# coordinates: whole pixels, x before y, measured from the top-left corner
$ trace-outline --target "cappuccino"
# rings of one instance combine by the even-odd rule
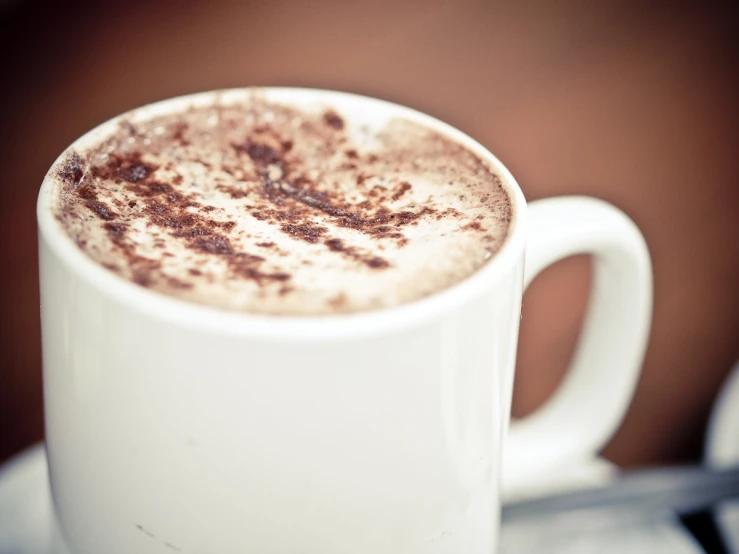
[[[93,260],[126,280],[178,299],[223,309],[265,314],[308,316],[362,311],[394,306],[433,294],[465,279],[489,261],[504,244],[513,217],[511,199],[502,182],[484,159],[440,132],[388,110],[385,118],[320,101],[320,95],[309,102],[287,102],[256,89],[235,95],[212,93],[207,102],[180,100],[176,109],[167,109],[167,102],[118,116],[68,150],[52,168],[46,179],[53,179],[55,215],[70,238]]]

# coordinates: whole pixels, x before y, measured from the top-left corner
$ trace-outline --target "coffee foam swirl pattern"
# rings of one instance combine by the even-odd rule
[[[379,126],[319,104],[299,108],[253,96],[237,102],[220,102],[144,119],[126,115],[116,120],[114,132],[96,142],[67,152],[49,174],[57,183],[57,216],[69,236],[91,259],[128,280],[173,297],[219,308],[269,314],[312,315],[362,311],[406,303],[458,283],[484,265],[504,243],[511,218],[511,202],[498,177],[472,152],[434,131],[403,119],[386,120]]]

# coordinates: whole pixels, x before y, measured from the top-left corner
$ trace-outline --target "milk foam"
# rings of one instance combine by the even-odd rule
[[[141,112],[124,115],[107,125],[105,137],[73,146],[50,171],[57,194],[56,214],[66,232],[90,258],[125,279],[173,297],[225,309],[268,314],[314,315],[369,310],[410,302],[453,285],[478,270],[499,250],[507,235],[511,219],[511,201],[499,178],[481,158],[435,131],[404,119],[363,119],[361,114],[315,102],[301,107],[268,100],[256,93],[237,99],[222,98],[205,105],[192,105],[175,113],[143,117]]]

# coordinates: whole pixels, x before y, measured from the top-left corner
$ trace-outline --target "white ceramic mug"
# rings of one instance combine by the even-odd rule
[[[506,244],[487,265],[462,282],[424,299],[388,309],[355,314],[314,317],[271,317],[220,311],[163,296],[126,281],[91,261],[66,235],[52,214],[53,188],[48,178],[41,188],[38,206],[46,436],[53,496],[62,531],[73,554],[248,554],[491,554],[497,542],[502,468],[509,487],[592,456],[614,432],[631,398],[645,348],[651,312],[651,272],[647,248],[636,226],[616,208],[598,200],[574,197],[538,201],[528,206],[512,175],[490,152],[461,132],[424,114],[382,101],[340,93],[299,89],[264,89],[267,98],[294,103],[326,103],[341,113],[406,118],[440,131],[492,164],[513,199],[514,215]],[[539,412],[513,425],[502,455],[509,419],[521,301],[525,285],[551,263],[578,252],[595,255],[595,277],[590,309],[571,371],[553,399]],[[206,93],[153,105],[126,116],[135,120],[214,98]],[[81,146],[113,130],[115,119],[82,137],[73,147]],[[247,91],[227,91],[222,101],[239,100]]]

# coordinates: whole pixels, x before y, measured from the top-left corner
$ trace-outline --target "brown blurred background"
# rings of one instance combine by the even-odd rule
[[[736,84],[739,28],[731,3],[544,0],[517,3],[477,0],[401,2],[397,0],[314,0],[83,3],[18,0],[0,3],[0,306],[0,462],[43,437],[35,214],[35,198],[43,175],[56,156],[81,133],[122,111],[166,97],[221,87],[276,84],[334,88],[376,96],[405,104],[442,118],[482,141],[509,166],[529,199],[576,192],[605,198],[626,210],[643,229],[653,255],[655,278],[654,328],[640,385],[627,419],[605,454],[623,466],[697,460],[711,402],[739,352],[739,88]],[[571,353],[586,300],[589,277],[587,260],[573,258],[544,273],[525,296],[514,414],[523,415],[537,407],[557,385]]]

